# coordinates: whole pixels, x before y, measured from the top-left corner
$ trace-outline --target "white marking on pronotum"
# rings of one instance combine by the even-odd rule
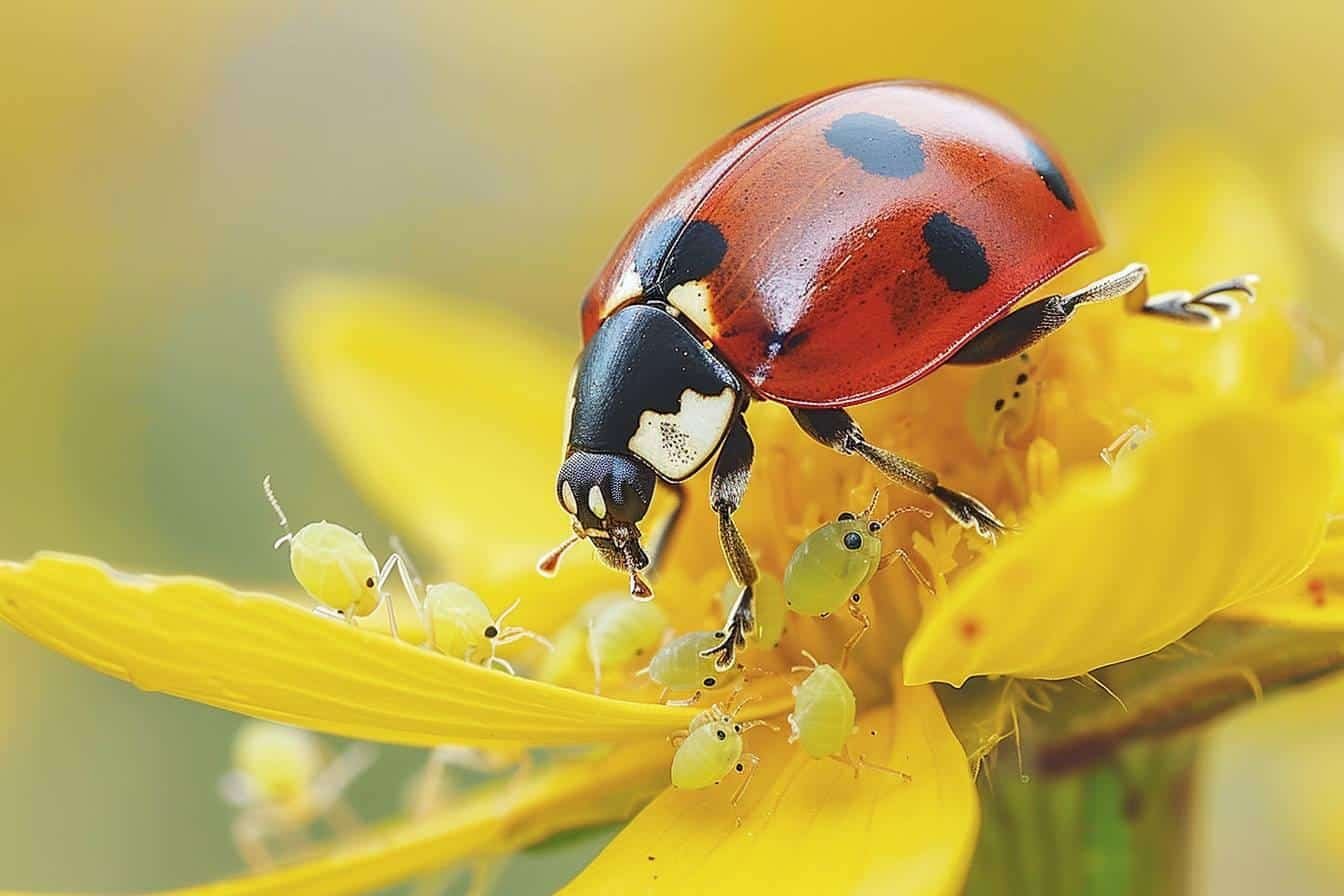
[[[648,409],[640,415],[639,427],[628,444],[631,451],[649,463],[659,473],[670,480],[679,481],[689,477],[705,463],[719,445],[730,423],[736,404],[736,394],[729,386],[716,396],[706,396],[688,388],[680,396],[678,410],[671,414],[661,414]]]
[[[572,515],[578,515],[578,508],[575,495],[569,481],[565,479],[561,486],[561,500],[566,510]]]
[[[594,515],[599,519],[605,518],[607,509],[603,495],[598,485],[593,485],[590,490],[588,496],[588,505]]]
[[[633,299],[637,298],[643,294],[643,287],[639,275],[632,264],[624,272],[608,296],[607,303],[609,307],[613,307]]]
[[[710,310],[711,290],[704,280],[693,280],[679,285],[670,290],[667,298],[669,305],[683,312],[707,334],[713,335],[716,331]]]

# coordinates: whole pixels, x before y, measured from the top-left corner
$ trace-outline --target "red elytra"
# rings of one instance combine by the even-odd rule
[[[653,265],[663,271],[692,223],[707,222],[722,236],[722,258],[693,283],[658,297],[680,310],[759,397],[798,407],[843,407],[879,398],[909,385],[935,369],[976,334],[1009,312],[1020,298],[1102,244],[1083,194],[1043,139],[1014,117],[986,100],[948,87],[922,82],[885,81],[855,85],[808,96],[772,110],[723,137],[683,169],[636,221],[597,277],[582,303],[582,323],[585,342],[607,316],[629,303],[648,299]]]

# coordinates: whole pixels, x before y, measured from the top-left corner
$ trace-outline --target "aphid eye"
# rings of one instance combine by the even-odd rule
[[[855,514],[848,512],[842,512],[838,517],[838,521],[844,522],[845,521],[850,521],[855,519]]]
[[[498,636],[499,632],[497,627],[493,624],[486,627],[483,634],[488,639],[493,639]]]
[[[736,733],[740,733],[743,727],[739,724],[735,724],[734,727],[734,732]]]
[[[371,588],[375,586],[375,581],[373,577],[368,577],[365,582],[365,587]]]
[[[740,762],[735,765],[735,770],[740,773],[744,771],[744,765]]]
[[[715,731],[717,738],[722,741],[726,740],[727,736],[727,732],[721,728]]]
[[[715,677],[706,677],[703,681],[704,687],[714,687],[717,683]]]
[[[869,531],[874,534],[878,532],[882,529],[882,523],[874,521],[869,524]]]
[[[713,638],[720,639],[725,637],[725,632],[721,631],[717,631],[713,633]]]
[[[861,601],[861,594],[856,593],[851,596],[851,602],[858,605]]]
[[[858,550],[862,545],[862,536],[857,532],[850,532],[845,534],[843,541],[845,547],[851,550]]]

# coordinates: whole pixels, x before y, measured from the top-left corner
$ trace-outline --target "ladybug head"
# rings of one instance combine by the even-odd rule
[[[630,574],[632,595],[643,599],[653,594],[639,572],[648,565],[649,559],[641,544],[638,523],[648,511],[656,480],[653,470],[640,460],[629,456],[575,451],[565,461],[557,477],[556,492],[560,504],[573,518],[574,537],[543,559],[539,567],[544,572],[553,572],[562,552],[581,538],[590,540],[602,561],[607,565]]]

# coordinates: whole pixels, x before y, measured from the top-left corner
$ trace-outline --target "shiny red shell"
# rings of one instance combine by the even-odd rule
[[[725,136],[689,164],[644,211],[599,274],[583,301],[582,322],[585,341],[608,315],[630,302],[660,298],[682,311],[759,397],[801,407],[840,407],[875,399],[905,387],[935,369],[982,329],[1008,313],[1020,298],[1102,244],[1083,194],[1042,139],[1020,121],[983,99],[946,87],[921,82],[874,82],[811,95],[774,109]]]

